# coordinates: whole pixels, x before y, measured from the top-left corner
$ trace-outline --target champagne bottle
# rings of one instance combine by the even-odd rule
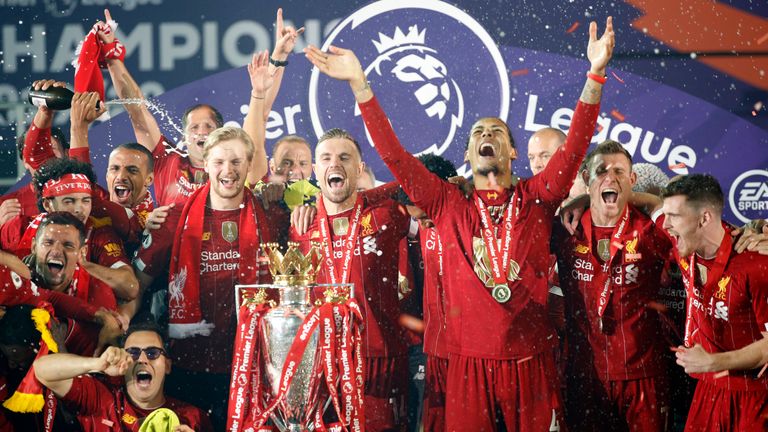
[[[52,86],[45,90],[35,90],[33,86],[29,91],[28,101],[35,106],[44,106],[52,110],[67,110],[71,108],[71,104],[74,92],[64,87],[56,87]],[[99,109],[101,101],[97,101],[96,108]]]

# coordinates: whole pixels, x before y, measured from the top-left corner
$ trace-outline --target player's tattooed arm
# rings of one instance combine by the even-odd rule
[[[597,35],[597,24],[594,22],[590,23],[589,32],[589,41],[587,49],[587,56],[590,62],[590,73],[601,77],[605,76],[606,67],[611,57],[615,43],[614,33],[612,23],[612,17],[608,17],[606,21],[606,28],[602,36],[598,40]],[[592,79],[587,79],[580,98],[581,101],[588,104],[599,104],[602,93],[602,84]]]

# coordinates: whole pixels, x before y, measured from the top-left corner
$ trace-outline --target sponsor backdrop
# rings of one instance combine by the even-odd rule
[[[361,6],[348,1],[321,2],[226,2],[220,4],[163,0],[0,0],[2,31],[0,66],[5,78],[0,85],[0,147],[5,185],[12,185],[19,176],[13,144],[18,127],[26,128],[33,110],[23,102],[26,89],[33,79],[48,77],[71,81],[74,72],[69,63],[78,42],[106,6],[120,25],[118,35],[128,48],[126,64],[142,87],[165,111],[157,116],[166,135],[179,142],[180,115],[187,106],[205,101],[219,108],[229,122],[240,124],[246,114],[250,87],[245,65],[254,49],[272,48],[274,11],[281,5],[290,24],[307,27],[296,52],[310,43],[326,47],[331,44],[355,50],[402,143],[413,153],[435,152],[452,160],[463,174],[469,172],[462,159],[468,130],[479,116],[499,116],[509,123],[521,154],[514,170],[522,176],[530,175],[525,155],[529,135],[544,125],[567,129],[589,65],[584,56],[589,20],[596,19],[602,32],[605,16],[612,13],[617,29],[617,46],[593,143],[612,138],[624,144],[636,162],[652,162],[670,176],[705,171],[718,177],[728,198],[726,218],[736,223],[768,215],[768,114],[762,105],[768,83],[765,75],[768,41],[768,6],[736,1],[729,6],[707,1],[689,1],[684,11],[659,1],[573,2],[553,8],[549,1],[499,2],[384,1]],[[268,146],[286,132],[313,139],[330,126],[350,130],[363,143],[364,159],[373,166],[379,180],[392,179],[369,142],[349,87],[314,72],[301,54],[293,55],[267,127]],[[134,139],[127,117],[114,107],[111,120],[96,125],[91,132],[92,153],[98,174],[103,179],[109,147]],[[724,30],[716,40],[698,33],[708,23],[739,30]],[[60,113],[55,123],[66,126],[66,113]],[[107,97],[115,97],[107,78]]]

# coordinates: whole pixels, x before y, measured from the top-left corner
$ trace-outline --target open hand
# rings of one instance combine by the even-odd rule
[[[365,74],[359,61],[353,51],[332,46],[330,46],[328,52],[324,52],[312,45],[304,49],[307,59],[323,73],[333,78],[351,83],[356,82],[366,83]]]
[[[589,32],[589,41],[587,49],[587,56],[591,64],[590,72],[604,77],[606,67],[612,55],[615,43],[614,33],[612,23],[612,17],[608,17],[606,21],[606,28],[600,39],[597,39],[597,25],[594,21],[590,23]]]
[[[268,51],[265,50],[253,55],[252,60],[247,66],[252,88],[252,96],[256,98],[265,98],[266,91],[271,88],[274,82],[274,71],[270,73],[269,55]]]

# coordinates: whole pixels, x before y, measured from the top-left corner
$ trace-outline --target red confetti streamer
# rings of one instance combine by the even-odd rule
[[[716,379],[717,379],[725,377],[729,375],[729,371],[727,370],[716,373],[713,377]]]
[[[611,71],[611,73],[615,79],[619,82],[623,84],[625,84],[625,81],[618,76],[615,72]]]
[[[679,169],[685,168],[686,165],[683,163],[677,163],[679,164],[669,165],[669,168],[670,170]]]
[[[758,39],[757,42],[758,45],[762,44],[768,40],[768,33]]]
[[[765,372],[768,367],[768,363],[766,363],[761,369],[757,376],[757,378],[761,378],[761,377]]]
[[[525,75],[529,73],[529,69],[525,68],[523,69],[521,69],[515,70],[511,72],[511,76],[520,76]]]
[[[597,124],[597,127],[596,128],[598,132],[601,132],[603,130],[603,126],[601,124]]]
[[[566,31],[567,34],[573,33],[580,25],[581,24],[577,21],[578,22],[574,22]]]
[[[625,116],[616,109],[613,109],[610,114],[616,119],[623,122],[625,120]]]
[[[667,311],[667,307],[663,304],[659,302],[653,301],[651,301],[646,305],[650,308],[659,312],[665,312]]]

